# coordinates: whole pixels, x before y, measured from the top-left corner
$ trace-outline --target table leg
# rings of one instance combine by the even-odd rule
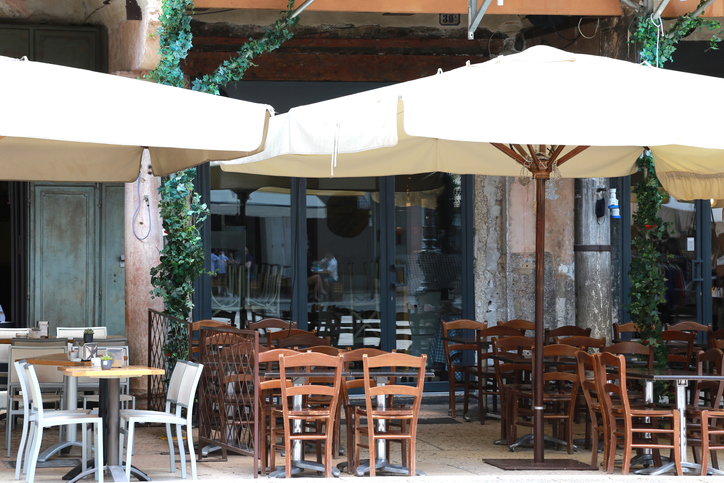
[[[45,462],[49,457],[65,448],[73,446],[81,446],[82,442],[76,440],[77,434],[76,425],[67,425],[65,428],[65,440],[51,446],[39,455],[38,461]],[[64,409],[69,410],[77,410],[77,378],[64,376],[64,386],[65,396]]]

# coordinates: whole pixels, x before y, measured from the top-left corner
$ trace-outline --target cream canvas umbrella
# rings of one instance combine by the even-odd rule
[[[0,179],[23,181],[128,182],[137,179],[144,148],[149,148],[153,173],[161,176],[208,161],[234,159],[260,151],[263,147],[272,107],[138,80],[38,62],[0,57]]]
[[[659,177],[668,191],[677,198],[724,198],[724,145],[719,118],[724,109],[724,101],[716,94],[724,89],[724,80],[660,69],[602,57],[570,53],[539,45],[520,53],[417,80],[297,108],[272,119],[266,150],[255,156],[221,164],[222,170],[279,176],[324,177],[378,176],[432,172],[505,176],[528,175],[536,179],[536,297],[535,304],[536,346],[543,346],[545,183],[552,175],[573,178],[618,177],[636,172],[636,160],[646,145],[653,151]],[[534,415],[535,451],[534,464],[547,469],[543,455],[543,420],[541,408]],[[542,408],[542,373],[535,371],[534,407]],[[711,93],[705,102],[691,101],[692,94]],[[643,94],[648,101],[633,105],[632,93]],[[536,367],[542,367],[542,351],[536,351]],[[676,95],[683,92],[683,103]]]

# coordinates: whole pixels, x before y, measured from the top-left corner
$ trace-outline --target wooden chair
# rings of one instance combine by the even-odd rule
[[[594,349],[602,350],[606,345],[606,339],[602,338],[598,339],[587,336],[571,336],[562,338],[554,337],[554,344],[563,344],[578,347],[587,351]]]
[[[292,328],[297,329],[297,322],[292,322],[277,318],[264,318],[258,321],[248,323],[247,328],[251,330],[255,330],[260,331],[260,336],[267,337],[270,332],[268,329],[276,329],[283,330]]]
[[[486,328],[486,324],[468,319],[461,319],[447,322],[442,321],[443,348],[448,372],[449,392],[449,407],[452,417],[456,417],[455,397],[457,388],[463,388],[463,410],[465,415],[468,410],[469,399],[474,399],[478,401],[481,423],[484,423],[483,410],[484,406],[481,394],[482,381],[478,380],[479,368],[475,358],[478,352],[477,339],[477,332]],[[472,341],[468,343],[453,342],[446,340],[452,331],[459,331],[468,336],[472,335]],[[457,373],[462,373],[462,380],[457,382]]]
[[[680,452],[680,413],[676,408],[656,409],[649,407],[633,407],[630,403],[627,391],[626,378],[626,356],[604,352],[594,355],[594,371],[598,394],[602,396],[602,407],[605,430],[611,450],[608,453],[608,461],[604,463],[610,474],[613,468],[616,443],[620,442],[625,446],[622,465],[622,475],[628,475],[630,468],[632,449],[637,448],[658,450],[667,448],[672,449],[677,475],[682,475]],[[659,436],[664,436],[672,440],[670,444],[659,442]],[[670,423],[662,426],[658,423],[661,418],[669,419]],[[655,459],[660,459],[655,452]]]
[[[478,363],[478,372],[479,390],[481,395],[482,401],[486,401],[487,396],[492,396],[493,413],[498,411],[498,401],[500,398],[500,392],[495,372],[494,364],[487,364],[493,354],[492,349],[492,341],[497,338],[513,336],[522,336],[524,331],[509,327],[496,325],[478,331],[478,339],[477,344],[479,352],[477,357]],[[481,417],[481,424],[483,424],[482,415]]]
[[[198,362],[199,356],[199,345],[198,332],[201,327],[222,327],[227,328],[234,327],[229,323],[209,319],[192,322],[188,327],[189,349],[189,360]],[[193,336],[196,332],[196,337]]]
[[[718,419],[722,417],[717,415],[724,395],[724,381],[704,380],[695,380],[691,395],[691,404],[687,406],[686,413],[687,421],[687,445],[692,447],[695,461],[700,462],[706,468],[708,461],[708,454],[702,456],[700,461],[697,449],[704,447],[703,440],[703,432],[711,427],[716,435],[716,429],[720,424]],[[724,352],[717,348],[698,352],[696,366],[698,375],[706,375],[713,374],[720,375],[724,374]],[[711,448],[711,459],[712,465],[719,468],[715,448]],[[712,443],[717,446],[716,441],[707,437],[707,443]],[[703,411],[713,411],[704,418]]]
[[[661,334],[662,341],[668,346],[669,352],[667,357],[669,366],[675,368],[689,370],[693,362],[694,342],[696,338],[696,334],[677,330],[663,330]]]
[[[330,339],[319,337],[313,333],[298,333],[285,338],[280,338],[276,340],[276,348],[288,348],[305,349],[316,346],[330,346]]]
[[[622,334],[629,334],[633,338],[638,337],[638,330],[634,322],[622,323],[624,324],[614,323],[613,326],[613,337],[612,342],[615,343],[622,341]]]
[[[354,378],[348,377],[342,380],[342,388],[341,401],[344,409],[347,438],[347,470],[348,474],[353,474],[353,470],[359,465],[359,460],[355,460],[354,441],[355,430],[354,421],[354,410],[355,406],[349,396],[349,391],[355,389],[364,389],[364,382],[363,378]],[[373,357],[389,353],[375,348],[360,348],[354,350],[343,352],[342,355],[345,371],[352,369],[356,363],[362,363],[363,356]],[[371,386],[376,386],[376,382],[374,379],[369,382]],[[404,458],[406,452],[403,446],[402,453]],[[403,457],[403,466],[406,465],[406,461]]]
[[[553,340],[556,338],[563,338],[573,336],[586,336],[590,337],[591,328],[582,328],[582,327],[566,325],[567,326],[561,326],[554,329],[545,328],[544,337],[545,344],[557,343]]]
[[[566,444],[568,454],[572,454],[574,450],[573,439],[573,419],[578,393],[579,381],[575,370],[566,370],[565,364],[576,361],[576,353],[580,351],[578,347],[562,344],[555,344],[542,347],[543,357],[556,362],[560,362],[562,366],[548,365],[543,371],[544,386],[543,391],[543,419],[554,423],[554,437],[544,436],[547,441]],[[532,388],[511,388],[510,393],[510,406],[513,412],[511,417],[512,439],[515,439],[518,426],[533,428],[533,418],[535,411],[533,407],[534,394]],[[509,445],[511,450],[523,443],[533,439],[533,434],[526,437]],[[561,438],[562,433],[558,430],[561,422],[565,428],[565,439]],[[534,346],[534,352],[539,349]]]
[[[268,462],[267,443],[269,436],[269,426],[266,420],[271,417],[272,409],[281,409],[281,402],[277,400],[281,397],[281,379],[271,379],[261,376],[259,384],[259,433],[261,468],[261,474],[265,475]],[[268,367],[267,371],[271,371],[274,364],[278,364],[279,356],[286,356],[295,355],[300,352],[292,349],[271,349],[259,353],[257,356],[260,369],[264,363]],[[291,381],[287,380],[285,384],[292,385]],[[269,451],[274,451],[274,448],[270,448]],[[275,443],[272,439],[270,444]],[[284,448],[279,447],[280,450]]]
[[[334,440],[333,453],[335,456],[341,454],[340,440],[341,438],[341,421],[340,414],[341,416],[342,397],[339,397],[337,408],[337,413],[335,417]],[[309,352],[320,353],[335,356],[345,352],[343,349],[336,347],[320,345],[306,348],[304,351]],[[326,381],[321,378],[317,378],[314,382],[332,382],[328,377]],[[321,441],[317,441],[317,450],[318,454],[321,454]],[[308,401],[309,406],[316,404],[316,401],[311,397]],[[321,402],[326,405],[326,401]]]
[[[654,352],[651,346],[647,346],[635,341],[623,341],[605,347],[599,352],[605,352],[624,356],[628,364],[631,365],[640,363],[645,365],[648,370],[653,370],[654,360]],[[637,400],[640,402],[644,401],[644,389],[639,381],[631,380],[627,382],[628,396],[630,400]]]
[[[530,382],[531,364],[527,362],[518,362],[514,361],[521,358],[521,352],[526,350],[531,351],[535,340],[522,336],[511,336],[493,340],[494,367],[498,386],[500,392],[501,410],[501,438],[507,440],[510,445],[514,442],[512,422],[513,409],[510,393],[515,390],[531,390]],[[500,357],[510,358],[510,361],[502,361]]]
[[[515,319],[504,322],[498,321],[497,325],[501,326],[510,327],[521,330],[526,331],[530,331],[535,333],[535,323],[533,322],[521,319]]]
[[[588,411],[586,441],[589,441],[591,433],[593,437],[591,445],[592,450],[591,465],[598,468],[599,438],[604,444],[604,454],[603,459],[604,463],[609,461],[607,454],[611,449],[605,434],[600,397],[598,395],[595,380],[587,378],[587,371],[592,373],[594,366],[594,356],[583,350],[579,350],[576,354],[577,362],[577,368],[576,372],[579,382],[579,387],[584,397]],[[603,471],[608,471],[608,467],[603,467]]]
[[[276,424],[277,418],[284,418],[283,431],[285,458],[286,478],[292,478],[292,441],[299,441],[301,445],[306,441],[323,440],[325,449],[324,464],[324,476],[329,479],[332,474],[332,453],[334,430],[334,420],[337,408],[337,403],[341,388],[341,374],[343,366],[342,357],[310,352],[303,352],[298,354],[279,357],[280,380],[287,381],[286,373],[288,369],[297,370],[326,369],[334,372],[332,385],[311,383],[311,377],[307,377],[307,382],[289,387],[285,384],[281,384],[281,391],[282,409],[273,409],[271,416],[271,426],[270,433],[273,444],[280,435]],[[295,407],[291,400],[294,396],[323,398],[328,400],[329,404],[324,407],[317,405],[312,408],[304,407]],[[295,421],[321,423],[320,425],[306,425],[307,429],[322,427],[321,431],[292,432],[292,428]],[[271,452],[271,466],[274,467],[276,451]]]
[[[373,357],[363,356],[365,399],[366,404],[364,408],[359,407],[355,408],[355,460],[359,462],[359,451],[361,447],[367,447],[369,452],[370,468],[370,476],[375,477],[376,445],[377,440],[405,440],[407,444],[407,460],[410,477],[416,474],[416,465],[415,454],[417,423],[422,396],[427,358],[425,353],[419,357],[398,353],[390,353]],[[393,367],[399,370],[409,369],[417,371],[415,386],[393,383],[382,386],[370,385],[371,369]],[[410,404],[381,407],[373,401],[377,396],[414,398]],[[376,424],[381,419],[388,423],[384,432],[378,432]],[[391,421],[401,421],[400,427],[389,425]],[[361,418],[367,419],[367,426],[362,426],[360,422]],[[362,444],[362,437],[366,437],[367,444]]]
[[[289,328],[284,330],[273,332],[268,333],[266,340],[267,344],[267,348],[272,348],[277,347],[278,341],[282,339],[301,334],[309,334],[316,335],[316,330],[307,331],[307,330],[293,328]]]
[[[724,341],[724,329],[718,329],[718,330],[710,332],[707,339],[709,349],[714,348],[720,348],[724,347],[724,343],[718,343]]]

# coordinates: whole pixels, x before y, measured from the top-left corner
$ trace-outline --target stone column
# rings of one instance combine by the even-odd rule
[[[598,192],[599,188],[608,188],[606,178],[575,179],[575,234],[574,239],[575,265],[576,315],[576,325],[592,329],[591,336],[597,338],[606,337],[608,344],[610,340],[612,318],[611,301],[612,294],[611,275],[610,216],[608,209],[607,191]],[[603,217],[596,217],[596,200],[600,199],[602,194],[605,208]]]
[[[150,269],[158,264],[160,252],[164,245],[162,224],[158,206],[160,196],[158,190],[161,179],[152,175],[150,168],[150,155],[145,150],[139,181],[125,184],[125,252],[126,336],[129,344],[130,364],[147,365],[148,357],[148,308],[163,311],[164,307],[163,300],[159,298],[151,299],[150,292],[152,288],[150,280]],[[137,395],[145,395],[147,391],[147,377],[137,377],[130,380],[132,392]],[[135,220],[133,215],[138,210]]]

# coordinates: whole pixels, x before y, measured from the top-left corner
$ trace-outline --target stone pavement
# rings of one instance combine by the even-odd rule
[[[477,421],[465,422],[461,416],[462,404],[458,404],[459,412],[455,419],[448,416],[447,402],[441,398],[427,398],[423,403],[417,441],[417,468],[426,473],[426,477],[376,476],[376,480],[393,483],[411,481],[418,483],[450,481],[469,483],[485,482],[522,483],[532,482],[579,483],[584,479],[589,483],[626,480],[631,481],[643,481],[653,477],[631,475],[623,478],[618,467],[614,475],[607,475],[599,471],[506,471],[484,463],[485,458],[533,458],[532,448],[519,448],[512,454],[507,447],[492,444],[500,435],[499,420],[486,419],[484,426]],[[168,449],[164,427],[144,427],[137,431],[136,452],[133,458],[133,464],[148,473],[154,481],[174,481],[180,479],[180,469],[175,474],[169,473]],[[208,457],[217,461],[202,460],[198,465],[199,481],[225,482],[253,478],[251,457],[230,454],[227,462],[218,461],[220,455],[213,453]],[[590,464],[591,451],[581,448],[571,456],[564,450],[546,449],[546,458],[571,458]],[[40,468],[37,472],[36,482],[60,482],[67,468]],[[12,458],[7,458],[4,452],[0,469],[0,482],[13,480],[14,470],[8,468],[7,462],[14,459],[19,437],[14,434]],[[57,431],[47,431],[45,446],[57,441]],[[301,480],[320,479],[316,474],[307,471],[304,477],[294,477]],[[75,448],[67,458],[78,459],[80,455],[80,448]],[[676,476],[656,476],[656,482],[664,482]],[[343,472],[340,480],[350,480],[358,477]],[[576,437],[582,437],[583,425],[576,427]],[[335,464],[347,460],[343,455],[335,459]],[[4,421],[0,426],[4,437]],[[699,476],[687,476],[690,480]],[[347,442],[343,432],[342,441]]]

